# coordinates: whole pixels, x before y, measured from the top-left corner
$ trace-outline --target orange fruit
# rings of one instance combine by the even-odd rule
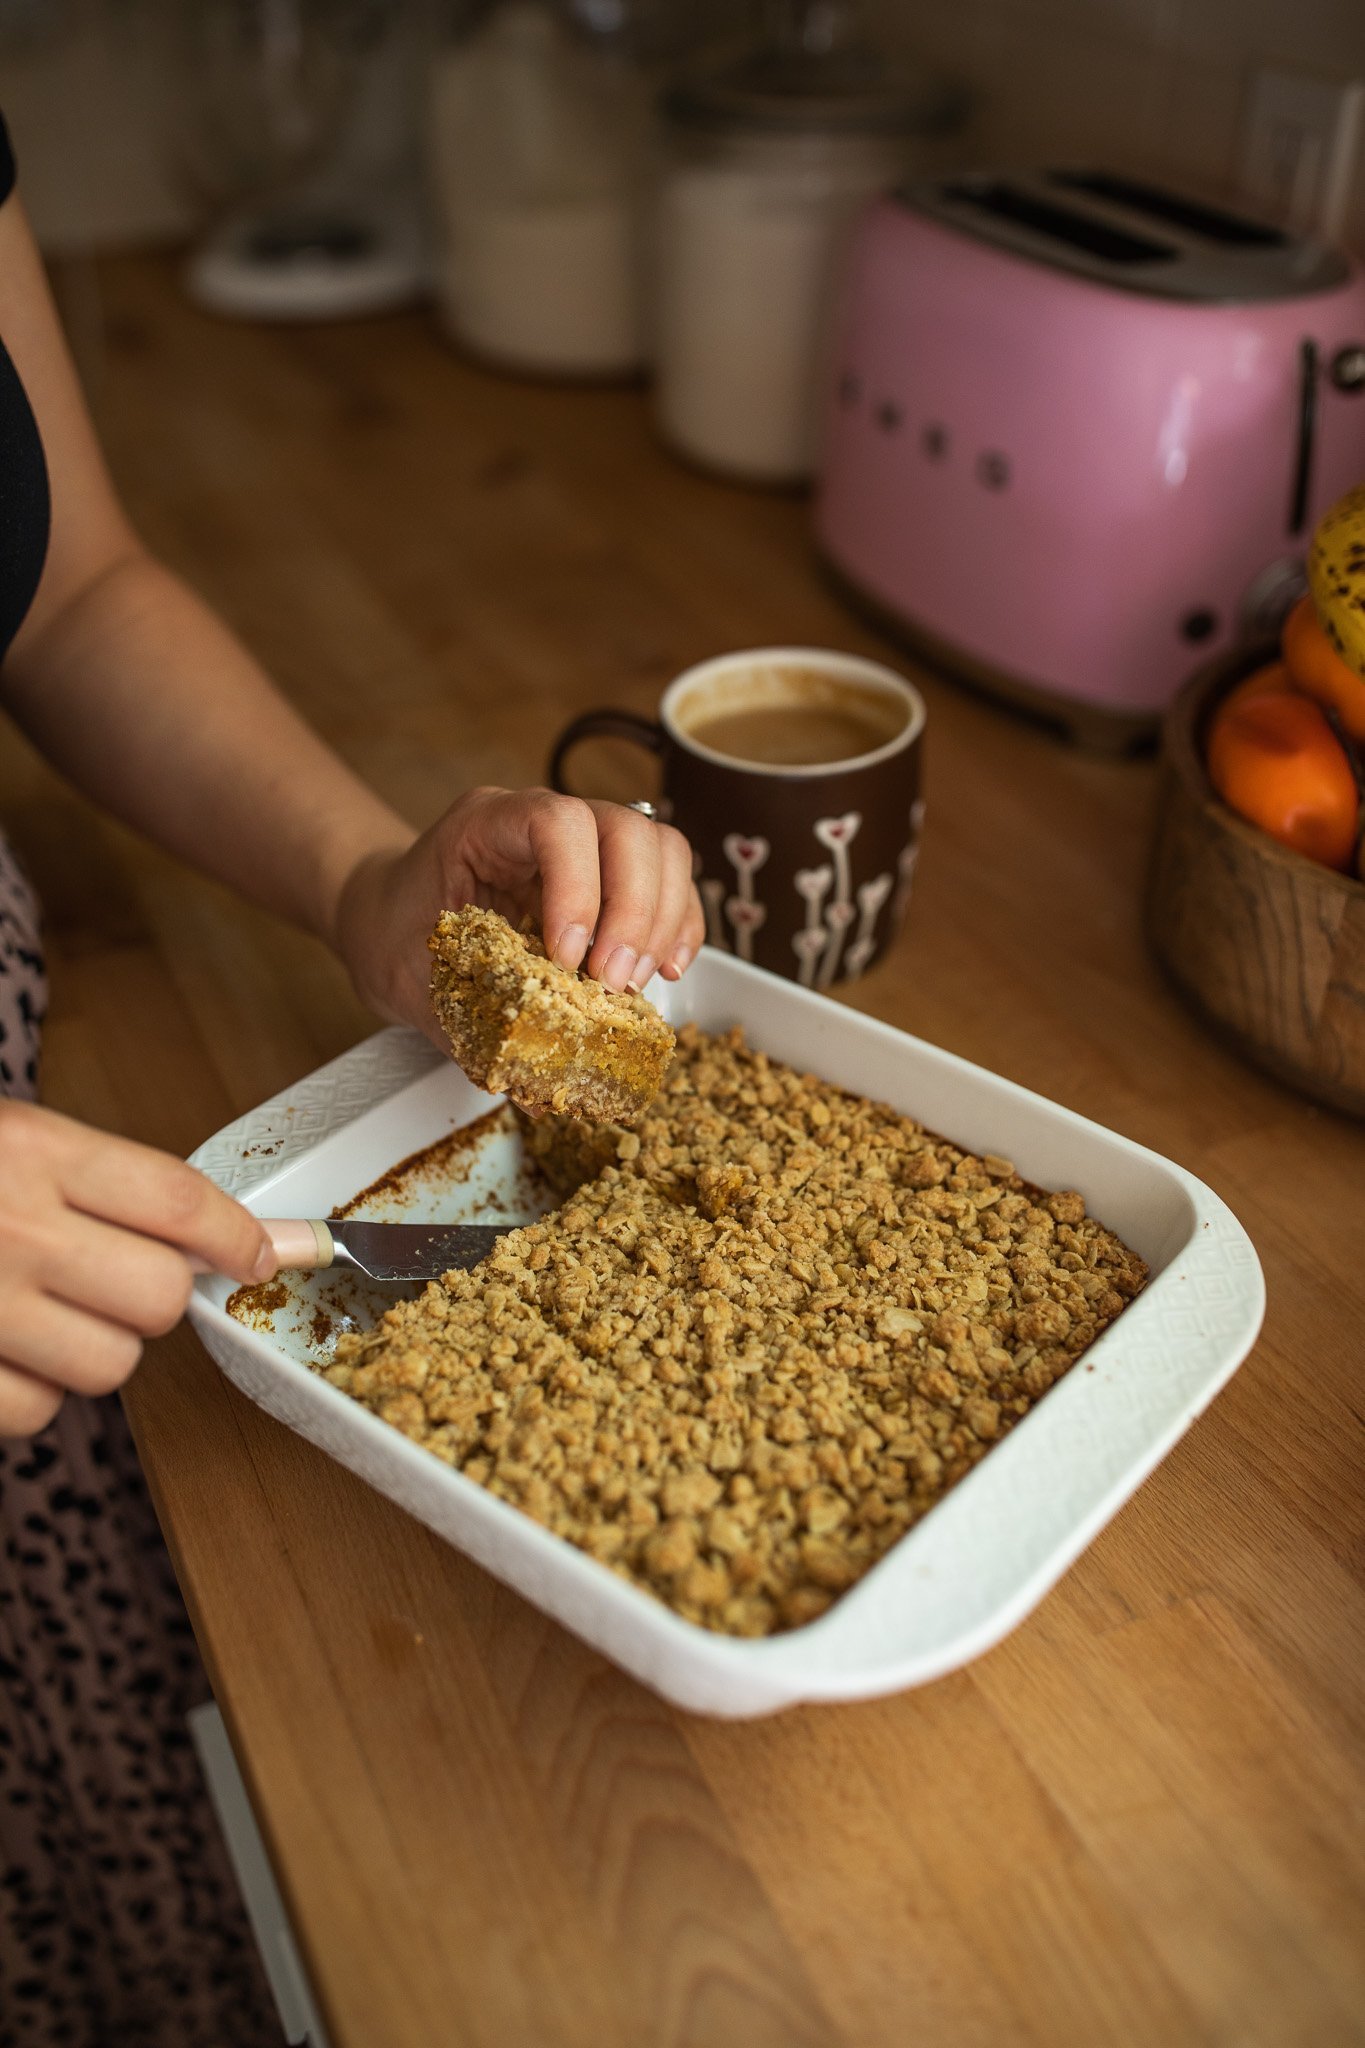
[[[1285,663],[1281,661],[1267,664],[1241,681],[1221,699],[1215,721],[1223,716],[1232,706],[1269,693],[1291,691],[1294,686]]]
[[[1365,680],[1358,676],[1334,647],[1319,620],[1311,595],[1306,595],[1290,610],[1283,629],[1281,644],[1284,662],[1295,685],[1337,714],[1345,731],[1358,742],[1365,742]]]
[[[1220,704],[1209,726],[1207,766],[1215,791],[1230,808],[1280,842],[1331,868],[1350,869],[1359,832],[1360,799],[1351,763],[1317,702],[1266,680],[1279,664],[1250,678]]]

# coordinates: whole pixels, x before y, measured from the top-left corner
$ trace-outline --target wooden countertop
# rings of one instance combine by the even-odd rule
[[[1030,1620],[970,1669],[904,1697],[732,1726],[675,1713],[233,1392],[185,1331],[152,1348],[128,1401],[170,1544],[336,2047],[672,2048],[1145,2043],[1308,2044],[1365,2040],[1365,1642],[1362,1325],[1365,1320],[1365,1132],[1261,1079],[1203,1034],[1144,954],[1138,908],[1154,771],[1085,758],[929,676],[928,832],[906,939],[852,1000],[1176,1157],[1228,1199],[1260,1249],[1271,1303],[1263,1340],[1228,1390]],[[76,334],[118,480],[148,539],[220,606],[334,743],[420,822],[467,782],[538,780],[551,736],[570,713],[605,700],[645,709],[684,664],[729,647],[782,640],[888,653],[827,589],[812,560],[803,503],[708,482],[660,454],[638,392],[558,391],[488,377],[455,360],[421,317],[291,333],[212,324],[181,302],[169,263],[127,259],[100,267],[103,318],[73,295]],[[0,807],[46,898],[55,980],[46,1083],[54,1105],[181,1151],[371,1029],[329,958],[98,820],[7,735],[0,763]]]

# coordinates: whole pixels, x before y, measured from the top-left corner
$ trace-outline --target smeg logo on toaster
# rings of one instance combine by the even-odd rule
[[[1013,465],[1010,457],[1000,449],[986,448],[977,452],[973,467],[974,478],[983,489],[998,493],[1007,489],[1012,481]],[[940,464],[949,461],[953,448],[953,437],[947,424],[939,419],[929,419],[918,428],[917,449],[926,461]],[[871,422],[878,433],[888,437],[902,437],[908,424],[905,407],[891,395],[868,399]],[[847,368],[839,377],[837,389],[840,406],[846,410],[856,410],[866,396],[863,378],[855,369]]]

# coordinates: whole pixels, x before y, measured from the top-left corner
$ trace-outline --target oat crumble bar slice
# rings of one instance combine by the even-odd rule
[[[431,984],[432,1003],[458,1064],[474,1083],[492,1093],[505,1092],[522,1110],[553,1111],[598,1123],[637,1124],[659,1090],[674,1050],[674,1033],[650,1003],[633,991],[617,995],[595,981],[550,962],[538,940],[515,929],[495,912],[471,906],[443,913],[428,944],[434,957]]]

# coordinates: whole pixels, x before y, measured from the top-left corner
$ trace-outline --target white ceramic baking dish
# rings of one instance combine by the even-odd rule
[[[708,951],[660,1004],[673,1022],[693,1019],[712,1032],[740,1022],[751,1042],[779,1058],[916,1116],[945,1137],[1012,1158],[1025,1177],[1050,1188],[1076,1187],[1091,1210],[1148,1261],[1153,1277],[1144,1292],[1037,1408],[817,1623],[758,1643],[727,1638],[696,1627],[432,1457],[309,1370],[307,1313],[281,1313],[266,1328],[249,1328],[226,1314],[227,1282],[200,1280],[189,1312],[206,1346],[232,1381],[270,1413],[325,1450],[611,1659],[684,1708],[725,1716],[757,1716],[798,1702],[877,1696],[929,1680],[984,1652],[1026,1615],[1203,1410],[1250,1350],[1262,1319],[1265,1287],[1253,1246],[1227,1207],[1204,1184],[1162,1157],[962,1059],[737,961]],[[208,1141],[194,1162],[260,1214],[324,1215],[408,1155],[485,1112],[490,1103],[415,1033],[390,1031],[371,1039]],[[506,1121],[485,1144],[466,1180],[439,1179],[419,1207],[440,1221],[506,1211],[516,1195],[516,1139]],[[379,1201],[363,1214],[398,1214]]]

